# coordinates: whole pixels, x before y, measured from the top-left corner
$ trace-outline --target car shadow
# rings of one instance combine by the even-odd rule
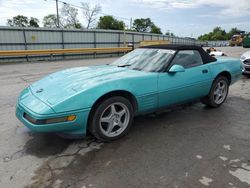
[[[25,153],[31,155],[41,158],[47,157],[52,155],[56,155],[63,152],[73,141],[74,140],[64,139],[55,134],[46,134],[36,133],[32,133],[32,138],[24,145]]]
[[[205,125],[201,126],[198,122],[203,121],[209,116],[216,116],[219,114],[225,114],[229,113],[230,109],[226,108],[226,105],[236,103],[243,100],[240,98],[230,97],[228,101],[221,107],[216,109],[207,107],[197,102],[187,104],[178,106],[154,113],[150,114],[137,116],[134,121],[132,128],[126,136],[116,141],[111,142],[107,145],[112,145],[119,146],[119,143],[123,143],[127,140],[132,138],[137,140],[142,134],[150,139],[151,135],[155,136],[154,132],[162,131],[163,129],[171,127],[174,129],[185,130],[189,128],[196,127],[205,127]],[[26,154],[35,156],[41,158],[57,155],[63,153],[69,146],[73,144],[77,144],[77,145],[86,143],[91,140],[99,143],[101,142],[93,138],[93,136],[89,135],[87,137],[79,139],[72,139],[64,138],[56,134],[50,133],[51,134],[34,133],[30,133],[32,137],[24,146],[24,150]],[[159,126],[158,130],[155,126]],[[172,127],[174,124],[176,128]],[[189,120],[192,124],[188,123]]]
[[[249,79],[250,78],[250,74],[243,74],[243,79]]]

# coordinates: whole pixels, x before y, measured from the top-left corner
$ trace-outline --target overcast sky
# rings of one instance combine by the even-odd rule
[[[153,22],[161,28],[163,32],[169,31],[179,36],[189,37],[191,36],[196,37],[207,32],[211,31],[214,27],[219,26],[227,30],[233,27],[237,27],[242,30],[250,31],[250,0],[61,0],[63,1],[80,6],[82,2],[89,2],[93,4],[100,4],[102,8],[102,12],[104,13],[127,18],[123,20],[129,26],[129,19],[142,18],[150,17]],[[42,25],[42,18],[48,14],[55,14],[56,10],[54,0],[0,0],[0,25],[6,25],[6,19],[21,14],[29,17],[32,16],[41,20],[40,25]],[[79,19],[84,25],[83,17],[80,9],[79,12]]]

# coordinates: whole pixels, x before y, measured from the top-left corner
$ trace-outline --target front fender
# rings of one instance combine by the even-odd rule
[[[118,90],[122,91],[126,91],[132,94],[136,99],[138,103],[140,109],[142,109],[143,102],[146,96],[154,96],[153,103],[152,101],[152,106],[156,107],[157,103],[157,81],[158,73],[149,73],[147,76],[132,78],[113,80],[96,85],[86,90],[78,92],[73,96],[72,96],[60,103],[52,106],[53,110],[58,113],[68,111],[84,109],[91,108],[98,99],[104,95],[113,91],[117,91]]]

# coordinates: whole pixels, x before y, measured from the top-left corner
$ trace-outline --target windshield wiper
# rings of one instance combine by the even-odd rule
[[[130,64],[127,64],[123,65],[119,65],[116,67],[127,67],[132,65]]]

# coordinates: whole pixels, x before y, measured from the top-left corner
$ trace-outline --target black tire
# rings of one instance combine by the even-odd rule
[[[100,141],[107,142],[109,142],[120,138],[127,134],[133,122],[134,114],[134,110],[132,105],[126,98],[118,96],[116,96],[107,99],[101,102],[94,107],[93,111],[90,115],[90,119],[88,127],[90,133]],[[129,119],[125,122],[127,122],[126,128],[122,131],[123,128],[119,131],[121,131],[118,135],[110,136],[108,136],[103,132],[108,131],[104,129],[104,125],[101,123],[101,119],[105,113],[109,110],[112,114],[111,109],[109,109],[112,105],[119,105],[114,108],[120,107],[118,106],[122,104],[125,109],[126,113],[125,115],[130,114],[128,115]],[[113,125],[115,120],[112,118],[110,118],[112,122],[112,127]],[[117,127],[114,126],[112,130]],[[107,126],[107,130],[108,128],[110,126]],[[120,117],[121,121],[122,117]],[[114,135],[115,133],[117,134],[115,131]]]
[[[227,77],[223,76],[218,76],[220,77],[217,77],[214,81],[210,90],[209,95],[201,99],[201,102],[209,107],[216,108],[222,105],[225,101],[227,97],[229,89],[229,79],[228,81]],[[219,102],[220,103],[216,102],[214,95],[215,97],[215,90],[217,86],[220,82],[222,82],[226,84],[225,89],[226,89],[225,94],[225,95],[221,101]]]

